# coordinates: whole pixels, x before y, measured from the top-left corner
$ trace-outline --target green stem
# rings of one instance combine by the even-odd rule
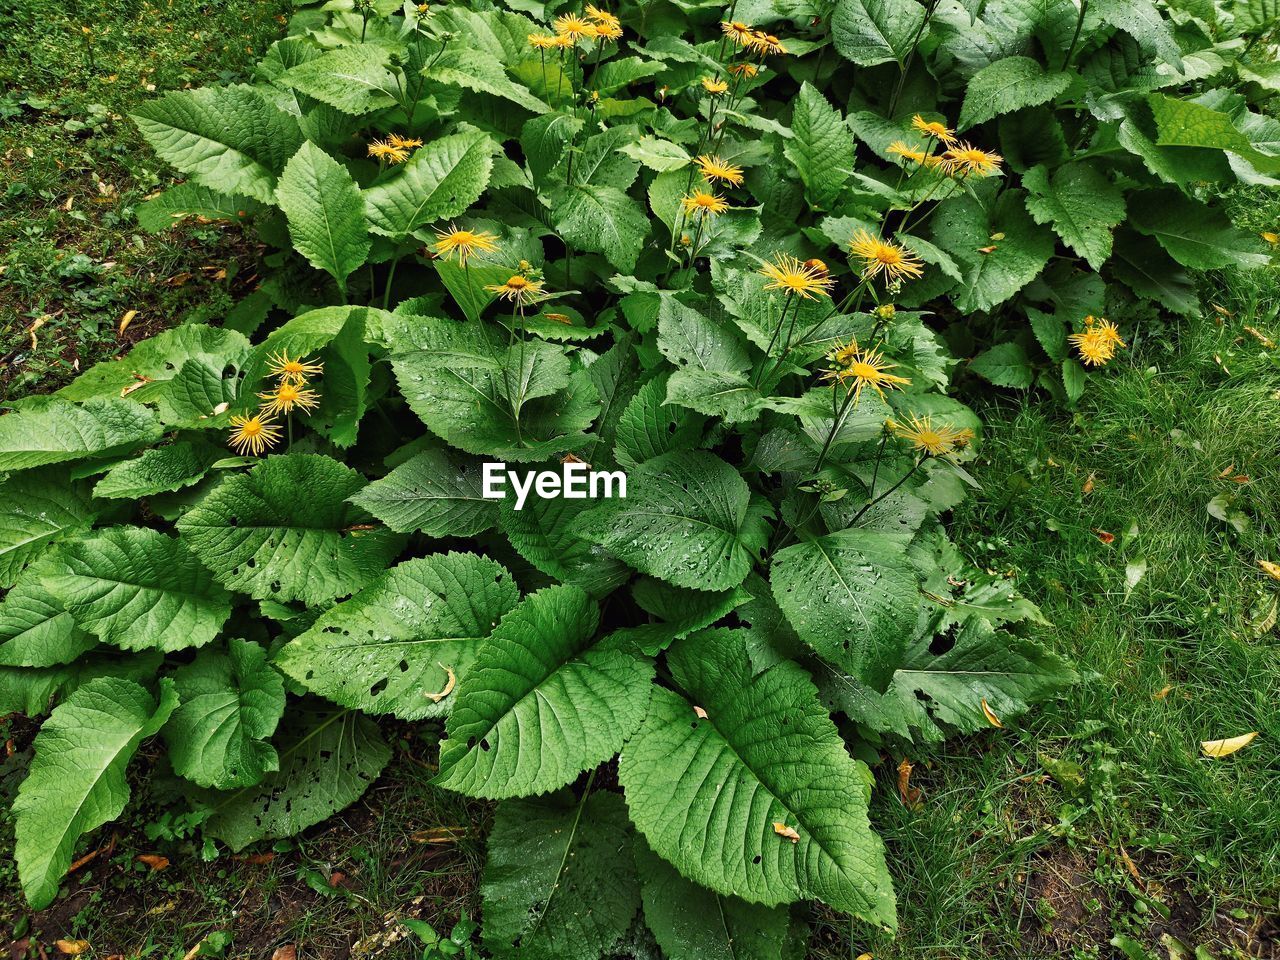
[[[398,254],[393,259],[390,266],[384,289],[382,301],[382,310],[389,310],[390,299],[396,270],[401,258]]]
[[[835,436],[843,425],[856,395],[854,389],[848,389],[844,400],[828,434],[812,472],[816,474],[822,469]]]
[[[868,501],[850,521],[850,526],[856,523],[872,506],[891,495],[911,478],[929,457],[927,453],[919,458],[910,470],[901,478],[880,495]]]
[[[1071,65],[1081,33],[1082,27],[1088,8],[1088,0],[1082,0],[1074,30],[1073,36],[1063,63],[1063,71],[1067,70]]]

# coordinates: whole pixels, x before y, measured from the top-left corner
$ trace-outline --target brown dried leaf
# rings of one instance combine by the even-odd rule
[[[279,946],[274,950],[272,956],[272,960],[296,960],[297,956],[297,950],[296,945],[290,944]]]
[[[776,834],[784,838],[791,840],[792,843],[798,843],[800,838],[798,832],[793,828],[781,822],[773,822],[772,826]]]
[[[169,859],[163,856],[152,854],[146,854],[137,856],[137,861],[146,865],[154,872],[162,871],[170,865]]]
[[[701,719],[708,719],[708,714],[706,710],[700,706],[695,706],[693,707],[696,716]]]
[[[438,692],[424,692],[424,696],[430,699],[435,703],[439,703],[453,692],[457,682],[456,674],[452,668],[438,662],[439,666],[447,672],[447,682],[444,688]]]
[[[991,726],[1003,729],[1004,725],[992,709],[985,698],[982,698],[980,703],[983,714]]]
[[[55,941],[55,946],[61,953],[71,956],[76,956],[86,952],[90,949],[90,945],[88,941],[84,940],[60,940]]]

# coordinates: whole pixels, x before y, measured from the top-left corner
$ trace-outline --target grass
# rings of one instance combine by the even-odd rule
[[[924,801],[912,810],[897,798],[895,755],[880,767],[873,818],[886,839],[898,887],[902,928],[895,942],[872,940],[828,913],[813,914],[812,960],[918,958],[1059,956],[1182,959],[1201,946],[1217,957],[1276,955],[1280,879],[1279,648],[1274,623],[1280,588],[1256,564],[1280,558],[1275,413],[1280,403],[1280,354],[1244,328],[1280,342],[1280,283],[1266,273],[1206,279],[1207,315],[1179,323],[1145,323],[1122,358],[1091,378],[1086,398],[1073,414],[1005,393],[979,404],[989,426],[977,475],[983,486],[954,517],[953,536],[982,567],[1011,574],[1054,624],[1040,638],[1079,663],[1084,679],[1070,694],[1009,726],[909,756]],[[0,13],[0,80],[0,336],[0,388],[12,397],[55,386],[89,364],[183,318],[217,318],[247,286],[255,255],[231,230],[199,225],[157,237],[138,232],[132,210],[167,177],[125,117],[134,104],[160,90],[243,76],[281,29],[284,2],[126,2],[87,7],[21,0]],[[101,852],[76,873],[58,904],[32,919],[22,907],[11,860],[0,861],[0,937],[10,935],[12,956],[35,955],[58,939],[88,940],[95,954],[182,959],[202,941],[204,955],[265,956],[290,943],[307,957],[339,957],[381,945],[395,912],[424,915],[446,929],[461,909],[472,908],[488,809],[430,789],[413,741],[400,740],[400,757],[364,801],[303,837],[245,857],[206,861],[185,824],[163,814],[167,780],[137,775],[129,816],[94,838]],[[0,800],[5,808],[24,771],[33,726],[11,720],[15,754],[0,764]],[[1261,193],[1240,198],[1237,218],[1252,230],[1276,228],[1280,202]],[[1254,730],[1261,739],[1220,761],[1201,757],[1198,742]],[[169,857],[169,868],[155,872],[136,859],[144,853]],[[379,954],[389,960],[417,955],[406,940]],[[11,824],[0,814],[0,850],[10,847]],[[121,336],[118,323],[129,310],[140,311]]]

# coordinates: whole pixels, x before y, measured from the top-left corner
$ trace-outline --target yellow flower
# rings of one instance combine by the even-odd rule
[[[388,141],[392,147],[409,150],[419,148],[423,146],[423,140],[416,138],[407,138],[393,133],[388,135]]]
[[[925,151],[911,147],[902,141],[895,141],[889,147],[887,152],[918,164],[924,164],[927,156]]]
[[[598,25],[602,24],[620,28],[620,22],[617,16],[606,10],[602,9],[588,3],[584,9],[588,19],[594,22]]]
[[[558,36],[566,38],[574,45],[581,38],[594,38],[597,34],[596,27],[588,21],[575,15],[570,14],[558,17],[553,21],[553,26]]]
[[[755,78],[759,73],[759,68],[754,64],[743,62],[731,65],[728,69],[732,75],[749,79]]]
[[[281,381],[300,385],[304,383],[307,377],[321,374],[324,366],[320,363],[305,363],[300,356],[296,358],[290,358],[286,349],[276,354],[268,357],[268,369],[270,374]]]
[[[786,47],[776,36],[757,30],[752,33],[750,48],[762,57],[769,55],[782,55],[787,53]]]
[[[743,173],[742,168],[726,162],[717,156],[707,155],[701,155],[697,157],[696,162],[704,178],[711,182],[719,180],[734,186],[740,186],[743,181]]]
[[[974,174],[980,176],[985,176],[998,172],[1002,161],[1000,155],[982,150],[963,142],[957,141],[941,155],[941,165],[944,172],[951,176],[959,174]]]
[[[1263,240],[1272,245],[1280,245],[1280,234],[1273,232],[1267,231],[1260,233],[1260,236]]]
[[[258,456],[267,448],[278,442],[281,436],[281,430],[260,413],[251,417],[235,416],[229,418],[233,428],[229,438],[229,445],[242,455]]]
[[[955,132],[947,127],[943,123],[934,121],[926,121],[919,115],[914,115],[911,122],[913,129],[925,136],[934,138],[949,146],[955,143]]]
[[[973,438],[973,431],[967,428],[958,429],[951,424],[944,424],[934,427],[930,416],[918,417],[911,415],[908,424],[892,424],[892,428],[899,437],[910,442],[915,450],[930,456],[945,456],[966,446]]]
[[[758,272],[772,281],[764,286],[765,290],[784,290],[790,295],[795,295],[805,299],[815,299],[819,296],[830,296],[830,290],[834,285],[834,281],[826,274],[825,267],[820,268],[812,262],[803,263],[796,258],[781,252],[771,262],[767,262]]]
[[[281,413],[288,414],[296,407],[305,412],[309,412],[319,406],[319,394],[301,385],[283,381],[274,390],[258,394],[259,398],[267,402],[262,407],[261,416],[273,417]]]
[[[720,25],[723,34],[738,47],[748,47],[752,45],[754,37],[754,32],[748,24],[736,21],[724,21]]]
[[[1085,318],[1085,330],[1068,336],[1069,342],[1077,348],[1083,362],[1089,366],[1102,366],[1115,356],[1116,348],[1128,346],[1120,336],[1117,325],[1107,320],[1096,318],[1090,315]]]
[[[890,283],[909,278],[913,279],[921,276],[923,272],[923,262],[907,249],[898,244],[880,239],[861,229],[850,241],[851,255],[863,261],[862,276],[868,280],[883,274]]]
[[[712,96],[718,96],[727,92],[729,88],[727,82],[716,78],[706,77],[702,77],[701,83],[705,91]]]
[[[900,389],[911,383],[910,379],[888,373],[897,366],[886,361],[881,351],[873,348],[862,350],[855,339],[847,345],[832,352],[828,357],[834,364],[833,368],[824,372],[823,378],[842,383],[854,393],[854,404],[859,403],[863,389],[869,387],[883,398],[885,390]]]
[[[595,24],[596,35],[600,40],[605,42],[616,41],[623,36],[623,31],[620,25],[616,22],[612,23],[600,22]]]
[[[388,140],[373,140],[368,147],[368,157],[375,157],[392,165],[403,163],[409,159],[410,153],[408,149],[396,145]]]
[[[528,42],[534,49],[543,50],[556,48],[560,45],[558,37],[545,34],[533,33],[529,33],[527,37]]]
[[[685,215],[690,217],[696,215],[701,217],[714,216],[723,213],[729,209],[728,203],[722,198],[714,193],[696,189],[694,192],[682,198],[681,203]]]
[[[496,236],[488,232],[459,229],[451,223],[448,229],[434,231],[437,238],[434,248],[436,254],[447,261],[452,260],[455,252],[460,266],[466,267],[470,258],[477,252],[496,252],[498,248]]]
[[[505,299],[517,305],[522,306],[540,299],[543,293],[544,285],[542,281],[532,280],[520,274],[514,274],[501,284],[493,285],[486,285],[485,290],[497,294],[500,299]]]

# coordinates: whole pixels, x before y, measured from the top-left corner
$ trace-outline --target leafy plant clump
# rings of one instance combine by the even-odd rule
[[[218,326],[180,325],[1,418],[0,697],[4,710],[49,715],[16,803],[19,875],[33,907],[54,899],[80,836],[119,815],[130,798],[126,770],[143,740],[156,735],[209,849],[293,835],[356,800],[390,760],[377,715],[414,723],[439,740],[439,786],[498,803],[482,890],[484,947],[497,956],[596,958],[656,942],[670,958],[803,953],[804,924],[789,905],[811,899],[885,929],[895,926],[894,890],[867,810],[877,753],[997,725],[1072,681],[1072,669],[1026,636],[1039,615],[1003,578],[968,568],[939,519],[964,496],[981,424],[949,391],[956,363],[934,317],[1014,334],[972,364],[995,382],[1059,384],[1074,397],[1084,374],[1067,349],[1102,364],[1124,341],[1103,308],[1137,295],[1170,298],[1171,263],[1260,256],[1224,223],[1199,243],[1214,210],[1184,191],[1211,171],[1266,178],[1273,161],[1245,98],[1260,87],[1216,11],[1160,11],[1146,3],[989,5],[975,22],[954,3],[842,1],[834,7],[625,5],[617,11],[369,4],[299,12],[248,83],[167,93],[135,117],[156,152],[189,178],[140,210],[149,230],[192,216],[243,222],[267,245],[270,276]],[[625,498],[486,497],[483,463],[625,471]],[[1239,93],[1173,94],[1231,69],[1248,81]],[[1025,312],[1043,352],[1009,326]],[[1127,249],[1151,282],[1121,265]]]

